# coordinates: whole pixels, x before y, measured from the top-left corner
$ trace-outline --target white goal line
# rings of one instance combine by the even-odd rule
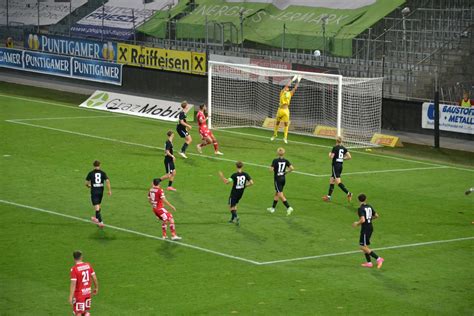
[[[257,265],[268,265],[318,259],[322,258],[340,256],[354,254],[359,254],[361,251],[350,251],[333,253],[311,256],[295,258],[267,261],[262,262],[228,254],[190,244],[179,241],[173,241],[149,234],[140,232],[133,230],[107,224],[105,224],[105,228],[111,229],[136,235],[164,242],[169,242],[181,246],[227,258],[252,264]],[[95,225],[96,224],[87,219],[75,216],[53,211],[37,207],[22,204],[6,200],[0,199],[0,203],[34,211],[66,218]],[[424,242],[375,248],[373,250],[385,250],[415,247],[454,242],[470,240],[474,240],[474,237],[464,237],[445,240],[439,240]]]
[[[165,148],[132,142],[90,134],[51,127],[29,123],[17,120],[6,120],[6,122],[55,131],[70,134],[113,142],[129,145],[153,149],[158,149],[162,150]],[[431,170],[451,168],[447,166],[440,166],[436,165],[431,167],[416,168],[408,168],[383,170],[378,170],[354,172],[345,173],[345,175],[361,175],[382,173],[415,171],[426,170]],[[221,161],[225,161],[234,163],[237,159],[230,159],[219,157],[187,152],[188,155],[212,159]],[[316,174],[299,171],[293,171],[293,173],[308,176],[320,178],[329,177],[331,174]],[[244,164],[261,168],[269,169],[270,165],[264,165],[251,162],[243,161]]]

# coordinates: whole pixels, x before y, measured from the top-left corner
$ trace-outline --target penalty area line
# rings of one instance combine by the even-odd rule
[[[25,122],[17,120],[6,120],[6,122],[44,129],[86,137],[112,142],[141,147],[152,149],[158,149],[163,150],[163,148],[158,147],[150,145],[143,144],[132,142],[111,138],[95,135],[78,132],[51,127],[35,124]],[[414,171],[435,169],[448,168],[444,166],[431,166],[433,167],[417,168],[406,168],[400,169],[380,170],[364,171],[349,173],[344,174],[346,175],[371,174],[393,172],[399,172]],[[217,160],[221,161],[225,161],[234,163],[237,160],[220,157],[205,155],[202,154],[188,153],[188,155]],[[293,171],[293,173],[308,176],[319,178],[322,177],[330,177],[330,174],[316,174],[299,171]],[[248,165],[267,169],[270,168],[268,165],[264,165],[251,162],[243,161],[244,164]]]
[[[355,254],[360,254],[360,250],[333,253],[311,256],[295,258],[277,260],[261,262],[216,251],[198,246],[177,241],[164,240],[160,237],[120,227],[107,224],[105,224],[105,227],[111,229],[165,242],[169,242],[181,246],[212,254],[223,257],[256,265],[268,265],[301,261],[340,256]],[[26,205],[10,201],[0,199],[0,203],[34,211],[62,217],[90,224],[97,225],[89,220],[82,218],[33,206]],[[439,240],[424,242],[375,248],[372,250],[387,250],[404,248],[425,246],[437,244],[456,242],[460,241],[473,240],[474,237],[464,237],[462,238],[444,240]]]
[[[334,253],[303,257],[297,258],[277,260],[264,262],[260,262],[259,265],[267,265],[300,261],[308,260],[317,259],[328,257],[333,257],[354,254],[359,254],[362,252],[359,250],[355,251],[351,251]],[[444,240],[439,240],[424,242],[408,244],[399,245],[376,248],[372,249],[378,251],[381,250],[387,250],[405,248],[413,247],[426,246],[436,244],[448,243],[461,241],[472,240],[474,239],[474,237],[464,237],[460,238]]]
[[[111,229],[136,235],[160,241],[172,243],[177,245],[220,256],[257,265],[261,264],[256,261],[236,256],[231,255],[224,253],[201,247],[195,245],[184,243],[180,241],[173,241],[166,239],[162,239],[161,237],[148,234],[116,226],[105,224],[105,228]],[[0,203],[34,211],[48,214],[62,217],[95,225],[97,225],[89,220],[82,218],[66,214],[45,209],[22,204],[10,201],[0,199]]]

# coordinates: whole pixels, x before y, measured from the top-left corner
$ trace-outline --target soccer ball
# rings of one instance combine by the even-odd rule
[[[314,53],[314,57],[318,57],[321,56],[321,52],[319,50],[315,50]]]

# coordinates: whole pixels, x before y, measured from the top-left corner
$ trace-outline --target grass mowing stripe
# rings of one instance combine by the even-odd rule
[[[185,243],[167,240],[164,240],[160,237],[123,228],[111,225],[105,224],[105,227],[112,229],[137,235],[153,239],[172,243],[189,248],[224,257],[257,265],[268,265],[300,261],[347,255],[354,254],[360,254],[360,250],[342,252],[295,258],[260,262],[244,258],[223,253],[216,251]],[[53,211],[9,201],[0,199],[0,203],[10,205],[35,211],[63,217],[95,225],[95,224],[86,219]],[[375,248],[372,250],[387,250],[423,246],[446,243],[470,240],[474,240],[474,236],[472,237],[466,237],[444,240],[439,240],[424,242],[400,245]]]
[[[269,265],[273,264],[300,261],[307,260],[316,259],[328,257],[340,256],[352,254],[359,254],[362,252],[359,250],[355,251],[351,251],[320,255],[304,257],[271,261],[264,262],[260,262],[259,265]],[[473,240],[474,237],[464,237],[460,238],[445,240],[440,240],[408,244],[392,246],[383,247],[377,248],[373,248],[373,250],[387,250],[404,248],[424,246],[436,244],[455,242],[460,241]]]
[[[448,165],[436,164],[422,161],[403,158],[387,155],[368,153],[360,151],[351,151],[355,153],[383,158],[395,160],[404,161],[423,164],[435,166],[441,166],[448,167],[453,169],[465,171],[474,172],[474,169],[465,168],[452,166]],[[55,102],[34,99],[15,96],[0,94],[0,97],[10,98],[15,99],[34,102],[56,106],[64,107],[70,109],[92,111],[98,111],[98,110],[73,106]],[[247,133],[243,133],[239,132],[229,131],[225,129],[221,129],[220,131],[229,133],[240,134],[258,138],[264,138],[268,139],[268,137]],[[132,116],[126,114],[116,113],[112,113],[118,116],[136,119],[155,120],[151,118]],[[296,141],[289,141],[291,142],[304,145],[327,148],[333,148],[330,146],[321,145],[309,143]],[[162,123],[175,124],[174,122],[160,121]]]
[[[111,225],[105,224],[105,227],[112,229],[153,239],[158,240],[165,242],[169,242],[175,244],[185,247],[220,256],[257,265],[260,264],[259,262],[240,257],[235,256],[204,248],[190,244],[182,243],[184,242],[173,241],[156,236],[132,230]],[[62,213],[31,206],[5,200],[0,199],[0,203],[1,203],[35,211],[45,213],[62,217],[91,224],[96,225],[96,224],[86,219]]]
[[[23,125],[66,133],[108,141],[112,142],[116,142],[133,146],[146,147],[144,148],[157,149],[164,150],[164,148],[143,144],[131,142],[89,134],[78,132],[55,128],[51,127],[28,123],[22,121],[14,120],[6,120],[6,122]],[[451,168],[446,166],[434,166],[434,167],[403,169],[380,170],[356,172],[350,173],[346,173],[346,175],[367,174],[394,172],[415,171],[432,169]],[[187,153],[188,155],[213,159],[217,160],[231,162],[233,163],[237,160],[213,156],[210,156],[201,154]],[[329,174],[325,174],[321,175],[309,173],[298,171],[293,171],[292,173],[315,177],[329,177]],[[269,166],[243,161],[244,164],[267,169],[269,168]]]

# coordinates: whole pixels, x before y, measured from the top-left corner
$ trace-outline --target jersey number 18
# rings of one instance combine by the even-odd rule
[[[236,187],[236,189],[243,189],[245,186],[245,176],[237,176]]]

